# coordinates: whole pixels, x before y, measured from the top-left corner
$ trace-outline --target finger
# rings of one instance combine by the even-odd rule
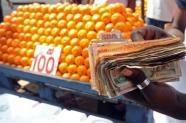
[[[131,37],[132,41],[140,41],[144,40],[144,34],[143,30],[137,30],[133,32],[132,31]]]

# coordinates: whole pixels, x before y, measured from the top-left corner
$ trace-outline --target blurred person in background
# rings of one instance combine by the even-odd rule
[[[4,21],[3,20],[3,12],[2,5],[2,1],[0,0],[0,22]],[[5,0],[7,1],[10,8],[13,9],[13,5],[11,1],[9,0]]]
[[[134,85],[142,86],[142,88],[130,92],[124,95],[127,97],[132,100],[163,114],[165,114],[164,116],[162,115],[156,114],[156,116],[160,116],[155,120],[155,122],[160,123],[186,123],[186,69],[186,58],[181,61],[182,77],[181,77],[179,82],[177,82],[169,84],[154,82],[149,81],[141,70],[134,68],[133,69],[129,68],[122,70],[122,72],[127,79],[131,81]],[[164,30],[154,26],[147,26],[136,30],[132,33],[131,37],[133,41],[138,41],[156,39],[163,38],[167,37],[171,35],[174,35],[181,38],[184,42],[184,33],[186,26],[186,0],[176,0],[177,6],[175,10],[174,21],[173,19],[172,27],[168,30]],[[143,83],[146,82],[148,83]]]
[[[148,0],[147,3],[147,14],[146,23],[149,25],[153,25],[161,28],[165,28],[164,27],[166,23],[171,23],[173,20],[174,12],[176,7],[175,0]]]

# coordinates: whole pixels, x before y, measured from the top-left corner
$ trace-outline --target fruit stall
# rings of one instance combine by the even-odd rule
[[[130,33],[137,28],[144,26],[144,22],[140,17],[139,13],[133,13],[130,8],[126,8],[123,4],[117,3],[113,4],[93,5],[81,5],[65,3],[63,4],[60,3],[52,5],[48,4],[41,4],[35,3],[33,4],[18,6],[17,9],[4,17],[4,21],[0,25],[0,77],[0,87],[6,89],[15,91],[16,81],[21,80],[26,80],[32,83],[38,84],[40,86],[39,91],[39,97],[49,101],[56,102],[56,97],[54,96],[55,90],[67,90],[72,93],[76,93],[100,100],[116,103],[121,100],[125,103],[131,104],[127,100],[122,98],[108,99],[107,97],[99,96],[97,92],[91,89],[90,83],[91,79],[89,60],[88,47],[92,40],[97,38],[100,33],[105,32],[111,32],[113,29],[121,31],[122,37],[127,40],[130,38]],[[55,58],[58,62],[56,67],[56,71],[54,75],[43,73],[45,67],[38,67],[39,71],[35,72],[33,68],[34,61],[36,61],[35,50],[38,45],[61,48],[59,58]]]

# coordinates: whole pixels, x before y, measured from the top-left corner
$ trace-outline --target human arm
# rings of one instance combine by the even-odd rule
[[[152,109],[162,113],[173,117],[178,119],[182,119],[186,120],[186,94],[181,93],[176,90],[172,87],[166,84],[162,83],[155,82],[151,82],[150,85],[143,89],[143,91],[138,90],[138,89],[128,93],[125,96],[139,103]],[[164,38],[172,35],[167,33],[163,30],[157,27],[153,26],[145,26],[147,27],[140,28],[136,30],[132,33],[131,37],[133,41],[146,40]],[[124,68],[123,74],[135,85],[139,84],[145,80],[146,78],[143,72],[137,69],[129,69],[128,71]]]
[[[172,87],[166,84],[162,83],[155,82],[151,82],[150,84],[141,91],[138,89],[135,90],[124,95],[126,97],[138,103],[148,107],[154,110],[173,117],[179,119],[186,119],[186,94],[181,93],[176,90]],[[126,77],[128,79],[135,85],[144,81],[146,78],[143,72],[138,69],[130,68],[131,69],[127,68],[122,71],[123,73]]]

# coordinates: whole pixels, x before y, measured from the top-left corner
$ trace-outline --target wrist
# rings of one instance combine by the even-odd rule
[[[136,85],[139,90],[143,90],[145,88],[150,85],[151,81],[150,83],[150,80],[146,79],[144,81]]]

